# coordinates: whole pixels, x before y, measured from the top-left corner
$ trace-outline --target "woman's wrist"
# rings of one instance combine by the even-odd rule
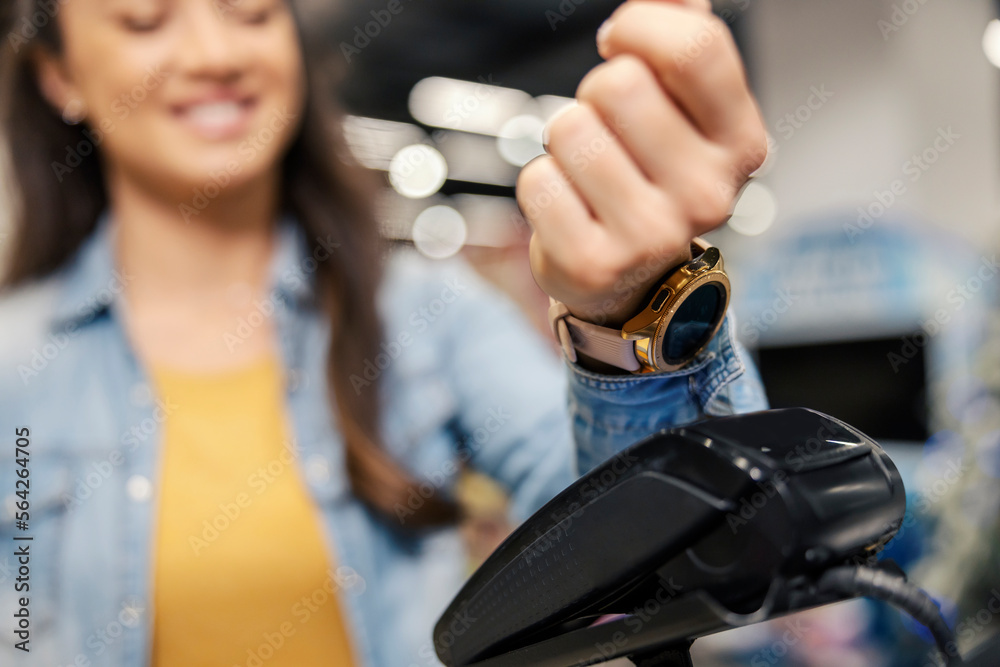
[[[667,257],[649,261],[631,271],[616,284],[615,291],[610,294],[587,303],[573,305],[567,303],[567,308],[572,315],[583,321],[607,327],[619,328],[640,311],[645,304],[643,302],[651,288],[662,281],[664,276],[673,269],[691,260],[692,256],[690,245],[685,245],[682,250]]]

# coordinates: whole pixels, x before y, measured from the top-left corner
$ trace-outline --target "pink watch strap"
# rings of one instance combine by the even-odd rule
[[[549,320],[553,328],[553,332],[559,341],[568,359],[572,362],[576,362],[577,358],[576,352],[579,351],[592,358],[628,371],[638,371],[641,367],[635,353],[634,341],[626,340],[621,337],[620,331],[583,321],[570,314],[567,306],[550,298]]]
[[[642,368],[635,351],[635,342],[622,338],[620,330],[601,326],[583,321],[572,315],[564,304],[550,297],[550,307],[548,313],[550,325],[566,356],[572,363],[577,361],[577,350],[592,358],[628,371],[635,372]],[[703,239],[696,237],[691,241],[691,257],[697,257],[708,251],[711,246]]]

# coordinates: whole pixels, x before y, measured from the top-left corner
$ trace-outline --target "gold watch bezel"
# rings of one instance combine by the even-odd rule
[[[640,372],[669,371],[679,370],[704,349],[717,333],[723,321],[729,305],[731,286],[720,251],[697,237],[692,246],[703,251],[700,255],[673,270],[657,287],[643,310],[624,324],[621,331],[622,338],[634,341],[635,354],[642,368]],[[704,343],[678,363],[671,363],[663,357],[663,342],[669,323],[682,303],[699,288],[715,282],[723,294],[723,302],[718,317]],[[654,304],[661,300],[661,293],[665,290],[670,290],[657,312],[653,310]]]

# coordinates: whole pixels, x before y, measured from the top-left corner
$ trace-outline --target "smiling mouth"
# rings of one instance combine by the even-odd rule
[[[179,106],[172,109],[173,113],[186,127],[205,139],[216,140],[232,138],[244,134],[248,127],[256,101],[255,97],[241,100],[218,100]]]

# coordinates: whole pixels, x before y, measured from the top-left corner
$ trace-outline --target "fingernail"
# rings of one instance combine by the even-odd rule
[[[599,53],[602,52],[606,47],[612,25],[613,25],[611,19],[608,19],[600,26],[597,32],[596,40]]]

